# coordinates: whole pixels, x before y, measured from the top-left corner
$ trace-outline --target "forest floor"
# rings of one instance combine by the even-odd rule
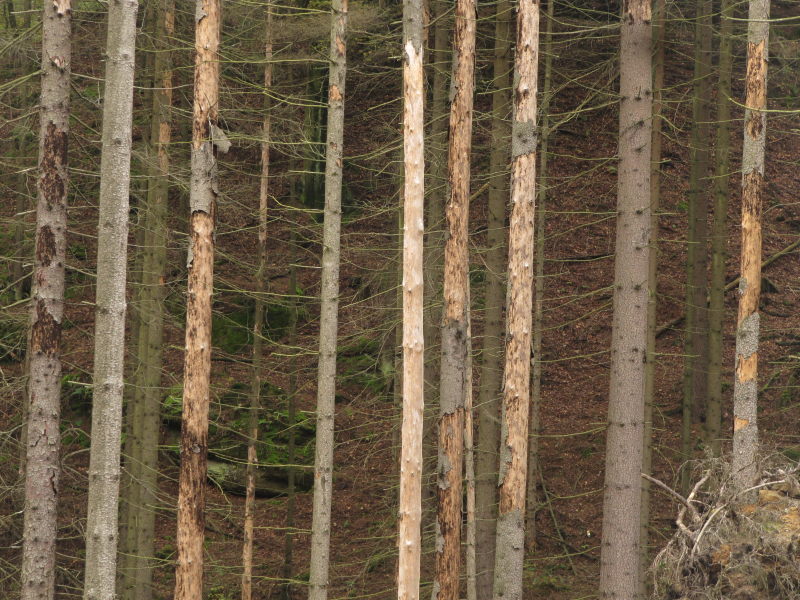
[[[565,34],[556,50],[553,113],[567,121],[552,135],[547,210],[540,454],[542,503],[536,518],[537,545],[526,565],[528,598],[574,599],[595,597],[599,564],[615,223],[617,116],[614,104],[615,38],[602,31],[578,36],[577,17],[567,13],[559,20]],[[346,125],[346,206],[342,242],[339,388],[337,397],[330,598],[390,598],[394,591],[397,482],[396,451],[399,411],[380,363],[383,351],[394,349],[397,223],[398,61],[385,45],[397,42],[397,28],[380,15],[355,8],[357,25],[377,38],[357,34],[351,46]],[[77,29],[74,151],[85,153],[74,161],[67,306],[64,333],[64,455],[60,507],[59,598],[79,595],[88,462],[86,384],[92,368],[96,185],[87,175],[99,148],[92,79],[103,75],[92,57],[100,40],[96,21],[88,16]],[[243,330],[237,319],[253,282],[258,170],[257,126],[261,96],[235,84],[237,74],[231,74],[224,96],[233,108],[221,111],[229,126],[240,135],[222,165],[215,310],[220,316],[220,346],[212,365],[216,426],[236,431],[243,414],[229,402],[231,389],[250,381],[248,338],[232,343],[226,328]],[[315,399],[318,273],[320,226],[313,216],[290,205],[288,175],[292,144],[275,150],[269,233],[269,291],[277,306],[289,299],[289,264],[296,264],[302,317],[294,340],[277,334],[266,350],[265,379],[285,393],[281,399],[265,399],[265,412],[286,411],[285,396],[294,384],[297,407],[312,419]],[[769,265],[762,303],[759,424],[764,448],[800,458],[800,384],[800,283],[796,250]],[[691,72],[687,54],[692,33],[688,23],[673,23],[668,47],[662,205],[658,236],[659,256],[658,322],[668,324],[684,313]],[[795,242],[800,234],[800,168],[800,115],[783,113],[769,116],[766,190],[764,212],[764,258]],[[654,417],[653,475],[671,486],[678,482],[683,358],[681,322],[658,336]],[[209,600],[237,598],[241,569],[243,498],[209,482],[206,541],[206,585]],[[164,377],[165,396],[180,385],[182,370],[182,300],[185,288],[185,208],[187,169],[185,162],[175,168],[171,216]],[[283,571],[287,500],[281,496],[257,500],[255,550],[256,598],[277,598],[285,587]],[[156,597],[171,598],[174,562],[177,463],[166,421],[163,427],[157,531]],[[490,112],[490,26],[482,22],[480,31],[473,191],[486,182]],[[474,348],[479,349],[482,333],[486,194],[473,201],[470,218]],[[303,598],[308,574],[311,492],[296,495],[291,597]],[[727,274],[730,282],[738,273],[740,195],[741,113],[737,108],[733,128]],[[0,363],[4,389],[0,397],[0,429],[13,433],[19,422],[21,362],[11,356]],[[723,427],[730,425],[736,293],[726,294]],[[674,532],[675,503],[654,489],[650,537],[659,549]],[[0,535],[2,571],[10,581],[19,559],[18,523],[10,512]],[[770,94],[788,106],[794,81],[785,64],[777,61]],[[287,137],[301,128],[296,109],[288,101],[277,107],[278,131]],[[15,462],[8,438],[3,447],[4,497],[13,500]],[[432,518],[427,511],[422,580],[430,583],[432,568]],[[0,217],[10,224],[13,213],[13,185],[0,187]],[[733,97],[743,98],[743,43],[738,43]],[[278,81],[287,97],[299,89],[291,73],[278,73]],[[184,82],[190,79],[190,54],[176,51]],[[176,118],[184,118],[190,100],[183,89],[177,98]],[[189,129],[176,123],[175,140],[186,142]],[[241,67],[257,82],[258,64]],[[21,307],[10,307],[1,316],[19,318]],[[175,163],[187,159],[184,146],[172,156]],[[140,141],[147,117],[141,117],[135,134]],[[475,356],[475,380],[480,380],[480,356]],[[697,423],[697,457],[703,456]]]

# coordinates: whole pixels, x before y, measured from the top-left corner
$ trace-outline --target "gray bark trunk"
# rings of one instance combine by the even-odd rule
[[[333,0],[331,8],[330,72],[329,76],[324,218],[322,268],[317,407],[317,418],[309,591],[309,600],[326,600],[328,587],[330,555],[330,522],[331,518],[334,434],[339,284],[341,209],[345,79],[346,73],[346,33],[348,9],[348,0]]]
[[[715,157],[713,226],[711,236],[712,246],[708,344],[709,351],[708,394],[705,436],[714,456],[721,456],[721,430],[723,338],[724,302],[727,250],[727,219],[730,170],[730,128],[731,106],[730,102],[733,54],[733,26],[734,6],[732,0],[722,0],[719,36],[719,78],[717,86],[717,115]]]
[[[653,35],[655,45],[653,71],[653,93],[651,147],[651,178],[650,187],[651,249],[648,267],[648,279],[649,293],[647,309],[647,361],[645,366],[644,423],[642,472],[650,476],[652,469],[652,451],[653,409],[656,371],[657,287],[658,243],[660,194],[660,176],[662,149],[662,116],[664,76],[665,0],[658,0],[654,3],[653,26]],[[650,497],[650,481],[643,477],[641,481],[642,494],[640,516],[640,593],[644,599],[648,589],[645,574],[650,565],[649,545]]]
[[[21,599],[26,600],[52,600],[55,592],[55,553],[59,480],[61,360],[60,355],[61,328],[64,306],[64,286],[67,219],[69,110],[71,52],[71,7],[69,1],[44,2],[42,32],[42,76],[41,83],[38,193],[29,351],[28,415],[26,445],[25,493],[21,579]]]
[[[509,0],[500,0],[496,7],[492,103],[492,144],[489,167],[491,177],[488,198],[487,264],[483,344],[478,407],[478,434],[476,476],[476,593],[479,600],[490,600],[492,592],[496,527],[497,473],[500,428],[499,421],[502,372],[502,316],[505,299],[504,279],[506,254],[505,210],[508,193],[508,172],[510,133],[508,114],[511,108],[510,72],[512,59],[511,34],[512,9]]]
[[[115,596],[117,564],[118,520],[124,357],[129,196],[136,24],[138,0],[119,0],[109,4],[105,87],[100,174],[95,337],[92,420],[89,477],[84,600],[112,600]]]
[[[644,394],[647,333],[648,276],[650,247],[650,176],[652,97],[651,14],[650,0],[627,0],[622,17],[620,59],[620,101],[617,221],[611,354],[611,369],[601,552],[600,592],[601,598],[634,599],[639,597],[639,520],[630,516],[640,514],[644,408]]]

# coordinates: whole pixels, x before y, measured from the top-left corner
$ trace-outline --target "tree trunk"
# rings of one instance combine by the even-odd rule
[[[404,0],[403,17],[403,85],[404,106],[403,115],[404,141],[403,326],[403,416],[401,442],[399,519],[398,600],[419,600],[421,532],[421,493],[423,414],[424,406],[423,267],[424,203],[424,112],[423,46],[422,35],[423,13],[421,0]]]
[[[652,124],[651,141],[650,218],[651,244],[648,267],[647,342],[645,372],[643,449],[642,472],[649,475],[652,470],[652,452],[653,410],[657,358],[656,347],[657,312],[658,250],[657,246],[659,227],[660,193],[660,175],[662,155],[662,123],[664,72],[664,53],[666,24],[665,17],[665,0],[656,0],[654,4],[653,27],[654,48]],[[642,476],[641,481],[640,541],[640,567],[639,572],[641,597],[646,598],[647,586],[645,574],[650,565],[649,545],[650,497],[650,481]]]
[[[341,208],[345,79],[346,71],[346,35],[348,0],[333,0],[331,7],[331,31],[325,187],[325,204],[323,241],[318,379],[316,445],[309,589],[309,600],[326,600],[329,576],[330,530],[332,492],[336,367],[339,288]]]
[[[135,422],[129,428],[131,454],[128,468],[126,533],[123,543],[126,568],[122,594],[126,600],[149,600],[152,596],[152,570],[154,566],[154,533],[157,502],[158,468],[158,451],[160,418],[163,327],[163,282],[166,265],[168,182],[172,91],[172,74],[167,40],[174,33],[174,1],[161,0],[157,8],[155,26],[156,54],[154,62],[153,92],[151,96],[152,118],[149,138],[151,161],[148,166],[147,200],[144,212],[142,254],[136,323],[131,325],[138,327],[136,360],[139,364],[134,377],[135,384],[134,399],[129,409]]]
[[[211,317],[213,282],[214,240],[214,222],[217,193],[216,170],[216,151],[227,151],[228,143],[218,126],[219,44],[221,19],[220,0],[197,0],[196,11],[194,99],[190,197],[190,249],[189,262],[181,442],[181,456],[177,524],[177,558],[175,600],[201,600],[203,588],[203,548],[205,517],[205,490],[211,362]]]
[[[104,101],[100,174],[95,335],[91,444],[90,452],[84,600],[114,600],[117,567],[118,509],[120,474],[120,453],[124,375],[124,356],[129,199],[136,23],[138,0],[124,0],[109,4],[107,44],[106,81]]]
[[[55,592],[55,548],[57,532],[56,514],[59,480],[61,360],[60,355],[61,325],[63,316],[67,219],[69,110],[71,52],[71,8],[69,0],[44,3],[42,31],[42,63],[38,193],[29,351],[29,397],[26,448],[25,496],[21,582],[21,599],[26,600],[51,600]]]
[[[492,103],[492,142],[489,160],[490,182],[488,198],[485,311],[478,409],[478,438],[476,476],[476,591],[479,600],[490,600],[492,592],[496,527],[497,472],[500,429],[499,422],[502,369],[502,316],[505,299],[504,279],[506,252],[505,210],[508,192],[508,174],[510,131],[508,116],[511,106],[510,76],[512,56],[511,41],[512,8],[509,0],[499,0],[496,8]]]
[[[546,212],[548,155],[549,139],[551,132],[550,106],[552,98],[552,63],[553,55],[552,34],[555,0],[549,0],[547,10],[547,21],[544,46],[545,62],[542,96],[540,146],[540,171],[538,177],[538,205],[536,209],[536,224],[534,298],[531,387],[531,399],[529,415],[529,440],[527,474],[525,547],[528,552],[532,553],[535,547],[536,529],[536,513],[539,507],[538,489],[539,473],[539,441],[542,373],[542,343],[544,284],[544,256]]]
[[[248,440],[243,551],[242,600],[252,600],[252,584],[256,474],[258,459],[256,445],[258,439],[259,415],[261,404],[261,374],[263,358],[263,326],[265,318],[264,295],[266,291],[265,278],[267,263],[267,225],[269,194],[271,119],[269,93],[272,87],[272,59],[273,55],[272,34],[272,5],[268,2],[265,8],[266,13],[264,82],[265,96],[264,116],[262,129],[260,186],[258,216],[258,264],[256,278],[253,336],[253,357],[248,425],[249,436]],[[289,423],[292,433],[294,421],[291,414]],[[293,482],[293,472],[289,474],[290,486]]]
[[[449,58],[451,19],[448,13],[452,4],[445,0],[431,0],[432,18],[434,22],[434,47],[428,60],[433,71],[429,137],[427,147],[428,159],[426,248],[425,273],[425,319],[424,329],[426,358],[425,363],[425,395],[427,402],[424,424],[424,442],[423,492],[427,526],[428,510],[432,509],[436,490],[431,484],[437,461],[436,429],[437,417],[436,410],[439,393],[441,342],[443,268],[445,237],[445,200],[447,193],[448,82],[451,65]]]
[[[640,514],[644,408],[644,394],[647,335],[648,276],[651,222],[649,200],[650,178],[652,98],[651,11],[650,0],[628,0],[624,6],[621,26],[619,151],[617,221],[611,354],[611,369],[601,552],[600,593],[601,598],[635,599],[639,597],[639,521],[630,516]]]
[[[439,389],[439,414],[438,437],[436,548],[432,600],[458,600],[461,551],[461,530],[464,413],[466,395],[471,393],[471,374],[467,370],[470,341],[468,336],[469,316],[469,272],[468,227],[470,191],[470,169],[475,50],[475,0],[457,0],[455,9],[453,91],[449,123],[448,172],[449,201],[446,207],[447,235],[444,252],[443,311],[441,334],[441,373]]]
[[[687,252],[687,262],[685,358],[683,388],[682,460],[691,459],[695,439],[692,432],[692,425],[704,407],[699,404],[705,402],[708,364],[707,336],[708,332],[707,292],[708,190],[708,174],[710,155],[711,50],[712,32],[711,22],[712,12],[711,0],[697,0],[696,5],[694,81],[690,151],[690,170],[688,206],[689,230]],[[681,488],[688,493],[690,469],[684,468],[682,472]]]
[[[731,108],[730,104],[733,52],[733,26],[734,6],[732,0],[722,0],[719,37],[719,78],[717,88],[717,115],[714,182],[713,187],[714,206],[711,244],[712,248],[708,343],[709,358],[708,379],[708,393],[705,436],[714,456],[721,456],[722,363],[723,341],[724,297],[727,251],[727,217],[730,171],[730,130]]]
[[[736,340],[736,371],[734,385],[733,461],[732,473],[736,487],[740,492],[755,484],[758,474],[757,456],[758,444],[757,415],[757,371],[759,336],[759,303],[761,283],[761,261],[762,245],[761,216],[763,197],[766,132],[767,82],[769,29],[769,0],[749,0],[748,38],[744,134],[742,165],[742,235],[739,294]],[[751,492],[741,501],[748,501],[756,492]]]
[[[502,430],[500,451],[499,502],[493,596],[510,600],[523,600],[524,524],[526,492],[528,429],[530,391],[534,218],[535,206],[537,91],[539,36],[539,0],[520,0],[517,17],[517,37],[514,80],[514,112],[512,126],[512,166],[511,195],[512,209],[509,232],[507,325],[505,354],[506,360],[503,382]]]

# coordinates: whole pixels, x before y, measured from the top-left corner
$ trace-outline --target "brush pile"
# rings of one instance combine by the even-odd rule
[[[660,600],[735,600],[800,599],[800,465],[789,463],[785,457],[765,459],[760,483],[744,492],[734,491],[729,464],[719,459],[702,460],[694,469],[699,478],[689,494],[685,498],[653,479],[683,504],[676,520],[677,531],[667,545],[657,556],[651,568],[654,598]]]

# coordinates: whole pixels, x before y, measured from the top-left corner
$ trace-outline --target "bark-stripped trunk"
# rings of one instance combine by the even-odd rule
[[[484,332],[478,404],[478,434],[476,476],[476,592],[478,600],[489,600],[492,594],[496,524],[497,474],[500,429],[499,422],[502,369],[502,316],[505,299],[504,279],[506,252],[505,214],[508,191],[508,174],[510,131],[508,116],[511,106],[511,84],[510,77],[512,56],[511,35],[512,8],[509,0],[499,0],[496,8],[492,103],[492,142],[489,160],[490,182],[488,197],[488,208]]]
[[[539,0],[520,0],[517,16],[517,36],[514,73],[514,112],[512,126],[512,163],[511,194],[512,210],[509,230],[507,327],[505,348],[506,362],[503,381],[502,428],[500,444],[499,502],[493,596],[510,600],[523,600],[524,524],[526,492],[531,355],[532,302],[537,125],[537,85],[539,45]]]
[[[136,23],[138,0],[122,0],[110,4],[108,18],[106,77],[102,130],[102,151],[100,173],[95,338],[91,443],[90,453],[84,600],[112,600],[115,596],[117,564],[118,510],[123,387],[129,197]]]
[[[346,31],[349,0],[333,0],[331,7],[331,28],[325,185],[325,198],[321,287],[321,304],[319,350],[314,488],[309,588],[309,600],[323,600],[327,598],[330,556],[330,523],[331,519],[337,343],[339,287],[341,203],[345,81],[346,69]]]
[[[437,481],[437,508],[435,564],[432,600],[458,600],[461,551],[461,526],[464,413],[466,395],[471,392],[471,373],[467,371],[470,342],[468,335],[469,317],[469,269],[468,232],[472,114],[474,85],[475,35],[475,0],[457,0],[454,29],[454,43],[453,94],[449,122],[448,185],[450,194],[446,208],[447,238],[444,251],[443,310],[441,330],[441,366],[440,370]]]
[[[38,192],[29,350],[28,416],[26,446],[25,492],[21,581],[21,599],[26,600],[51,600],[55,592],[55,549],[57,530],[56,514],[59,482],[61,360],[60,355],[61,327],[64,304],[64,274],[67,222],[69,103],[71,55],[71,6],[69,0],[44,3],[42,30],[42,71],[40,105],[39,173],[37,185]]]
[[[264,295],[266,291],[265,277],[267,264],[267,225],[269,194],[271,119],[269,95],[272,85],[272,5],[268,2],[265,8],[266,12],[264,86],[265,92],[265,111],[262,129],[260,186],[258,216],[258,265],[256,279],[253,334],[254,338],[248,429],[249,433],[247,455],[246,486],[243,551],[242,600],[252,600],[252,583],[256,471],[258,460],[256,445],[258,438],[259,416],[261,405],[261,373],[263,358],[263,325],[265,318]],[[295,423],[290,414],[290,426]],[[291,456],[289,462],[293,462]]]
[[[423,415],[424,405],[423,268],[424,202],[424,114],[423,43],[422,36],[423,12],[421,0],[404,0],[403,17],[403,93],[404,99],[403,122],[404,131],[403,252],[403,413],[401,440],[399,517],[398,600],[419,600],[421,533],[421,490]]]
[[[665,18],[665,0],[656,0],[654,4],[653,27],[654,50],[651,149],[650,212],[651,246],[648,267],[647,340],[645,372],[643,451],[642,472],[649,475],[652,470],[652,426],[657,354],[656,355],[658,255],[657,245],[659,228],[660,184],[660,177],[662,150],[662,123],[664,72]],[[650,565],[649,545],[650,497],[650,481],[642,476],[641,481],[642,491],[640,517],[640,563],[639,572],[641,597],[646,598],[647,586],[645,574]]]
[[[709,361],[707,391],[708,396],[705,432],[706,443],[710,446],[714,456],[721,456],[722,363],[723,341],[724,293],[726,272],[727,218],[730,170],[730,127],[731,109],[730,102],[733,56],[733,26],[734,6],[732,0],[723,0],[720,11],[719,50],[719,79],[717,85],[717,114],[714,181],[713,186],[714,205],[711,238],[711,271],[708,343]]]
[[[705,403],[706,393],[708,353],[707,344],[708,317],[707,304],[708,179],[710,156],[711,47],[712,37],[711,19],[712,9],[711,0],[697,0],[696,5],[694,76],[688,205],[689,230],[687,252],[686,323],[684,351],[685,357],[683,387],[682,460],[691,459],[694,441],[692,425],[704,407],[699,404]],[[681,486],[684,492],[688,492],[690,469],[682,470]]]
[[[757,373],[759,334],[759,303],[761,283],[761,260],[762,246],[761,215],[763,198],[766,133],[767,83],[770,0],[751,0],[749,4],[747,65],[743,153],[742,162],[742,234],[739,294],[736,341],[736,369],[734,385],[733,460],[732,469],[735,486],[741,491],[755,484],[758,475],[757,460],[758,439],[757,420]]]
[[[201,600],[203,587],[203,548],[205,517],[205,490],[211,362],[211,320],[214,250],[214,224],[217,194],[216,169],[216,151],[227,151],[229,145],[218,125],[219,47],[221,16],[220,0],[197,0],[196,9],[194,99],[190,199],[190,244],[186,325],[180,468],[177,525],[177,558],[175,600]]]
[[[152,95],[151,151],[155,162],[151,165],[147,204],[147,231],[144,267],[142,275],[143,288],[140,309],[141,337],[147,338],[142,363],[140,443],[138,456],[139,470],[138,516],[136,523],[135,566],[133,600],[149,600],[153,596],[152,583],[153,569],[155,565],[154,537],[158,484],[158,454],[163,356],[163,317],[164,281],[168,235],[167,222],[169,179],[169,162],[168,149],[171,139],[172,73],[168,42],[174,33],[174,0],[161,0],[157,8],[156,43],[156,55],[154,61],[154,89]]]
[[[648,275],[650,248],[650,178],[652,101],[651,0],[626,0],[623,7],[620,49],[620,99],[617,221],[611,354],[611,371],[606,455],[600,576],[600,597],[605,598],[632,599],[639,597],[639,521],[631,516],[640,514],[644,408],[644,395],[647,334]]]
[[[527,474],[525,543],[527,552],[533,552],[535,548],[536,530],[536,514],[540,504],[538,495],[539,467],[539,441],[542,371],[542,335],[544,291],[544,255],[547,189],[549,139],[551,132],[550,105],[552,98],[552,67],[553,53],[552,34],[555,0],[548,0],[545,35],[543,52],[545,56],[545,70],[543,78],[540,136],[540,167],[538,178],[536,217],[536,230],[534,295],[531,388],[531,399],[529,417],[529,441]]]

